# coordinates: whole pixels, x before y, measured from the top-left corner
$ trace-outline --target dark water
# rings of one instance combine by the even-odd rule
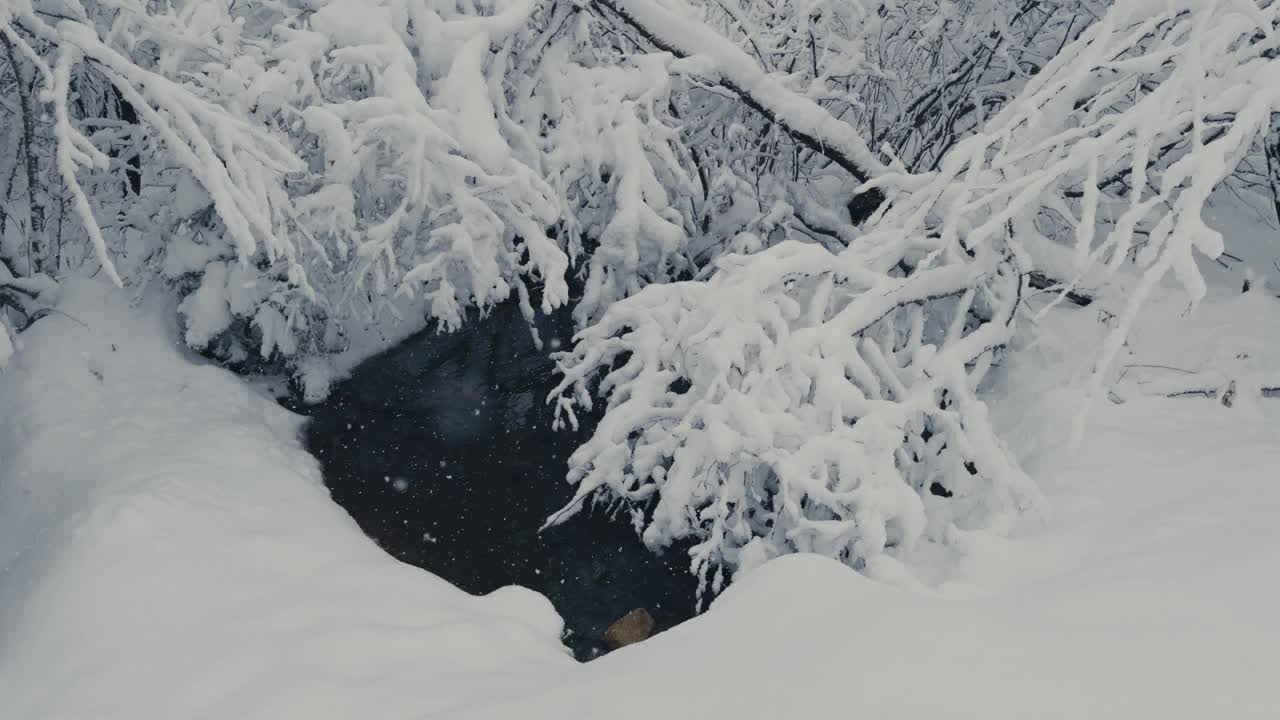
[[[583,660],[605,651],[600,638],[608,624],[640,606],[648,610],[662,630],[691,617],[696,602],[686,553],[674,549],[660,558],[643,546],[626,520],[583,514],[561,526],[538,532],[544,520],[571,498],[573,488],[564,481],[567,459],[594,421],[586,417],[580,432],[550,430],[552,415],[544,400],[555,383],[552,362],[536,348],[523,319],[513,306],[505,306],[454,334],[425,333],[360,366],[324,403],[304,410],[311,416],[307,444],[321,462],[331,494],[378,544],[402,561],[427,569],[471,593],[486,593],[513,583],[546,594],[566,621],[566,644]],[[565,314],[538,320],[543,341],[568,340],[571,330]]]

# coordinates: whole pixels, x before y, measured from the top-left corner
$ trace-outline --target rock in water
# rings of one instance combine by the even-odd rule
[[[646,609],[639,608],[632,611],[609,626],[603,635],[603,639],[608,647],[613,650],[648,639],[653,633],[655,628],[655,622]]]

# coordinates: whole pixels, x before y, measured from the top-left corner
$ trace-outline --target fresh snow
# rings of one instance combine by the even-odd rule
[[[1001,413],[999,423],[1043,489],[1054,512],[1044,524],[1028,524],[1008,539],[976,532],[914,591],[872,581],[832,560],[813,555],[787,555],[753,571],[729,588],[703,617],[584,666],[562,684],[527,698],[469,709],[454,718],[802,718],[841,715],[900,718],[1073,719],[1274,718],[1280,703],[1273,676],[1280,663],[1280,564],[1280,526],[1274,515],[1280,504],[1280,406],[1270,401],[1229,409],[1212,400],[1144,397],[1094,408],[1081,448],[1053,443],[1067,434],[1081,394],[1062,389],[1079,357],[1070,341],[1105,332],[1093,310],[1064,310],[1051,320],[1065,336],[1054,345],[1028,349],[1008,370],[1007,381],[1044,403]],[[1212,337],[1222,351],[1257,336],[1225,332],[1216,324],[1230,315],[1280,323],[1280,303],[1268,294],[1214,295],[1190,317],[1174,311],[1174,301],[1157,303],[1144,318],[1151,327],[1128,359],[1159,357],[1167,362],[1199,347],[1192,339]]]
[[[560,624],[546,600],[516,587],[475,598],[383,554],[326,495],[315,462],[297,444],[297,420],[229,374],[183,356],[177,330],[154,319],[174,314],[149,302],[130,309],[121,291],[74,282],[66,290],[61,311],[33,325],[0,384],[0,696],[5,720],[336,718],[722,718],[825,717],[836,713],[907,718],[1271,718],[1279,703],[1271,676],[1280,664],[1280,571],[1276,571],[1280,407],[1266,400],[1230,409],[1211,399],[1165,399],[1132,392],[1124,404],[1098,403],[1080,449],[1056,446],[1080,397],[1062,388],[1073,371],[1070,339],[1105,331],[1094,310],[1060,310],[1049,317],[1065,340],[1024,349],[1002,372],[1007,387],[1038,390],[1039,404],[1000,411],[994,418],[1055,511],[1042,524],[1028,523],[1008,538],[974,532],[910,590],[872,581],[833,561],[810,555],[784,556],[744,575],[701,618],[583,666],[572,662],[556,641]],[[1187,317],[1157,303],[1126,359],[1195,363],[1189,338],[1231,314],[1275,312],[1271,295],[1221,293]],[[1244,333],[1215,338],[1223,349]]]
[[[1,0],[5,185],[0,214],[0,720],[339,718],[790,717],[1275,717],[1278,497],[1280,318],[1274,199],[1280,198],[1280,0],[770,2],[335,0],[275,3]],[[475,598],[383,554],[327,496],[316,463],[299,445],[299,422],[265,393],[284,371],[315,401],[358,362],[431,323],[450,330],[509,301],[534,326],[538,311],[571,310],[575,341],[555,358],[565,383],[552,395],[561,421],[608,404],[567,469],[579,496],[615,503],[654,548],[681,542],[705,588],[736,581],[703,618],[582,667],[567,657],[554,607],[518,587]],[[1028,287],[1027,276],[1094,297],[1083,310]],[[222,364],[259,367],[270,380],[236,378],[191,354],[193,348]]]
[[[7,720],[156,720],[414,717],[541,686],[547,673],[562,672],[574,664],[557,642],[561,624],[547,600],[526,589],[507,588],[485,597],[471,597],[430,574],[395,561],[363,536],[354,522],[326,496],[317,463],[298,446],[298,420],[223,370],[191,363],[179,353],[175,330],[137,319],[162,313],[130,310],[118,290],[71,284],[60,314],[43,319],[23,336],[25,347],[0,379],[0,619],[0,718]]]

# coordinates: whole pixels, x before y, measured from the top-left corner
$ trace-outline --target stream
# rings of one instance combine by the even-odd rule
[[[544,401],[555,384],[554,363],[534,344],[525,320],[510,302],[454,333],[423,332],[358,367],[324,402],[302,410],[311,417],[306,438],[308,449],[320,460],[331,495],[383,549],[401,561],[426,569],[468,592],[480,595],[514,583],[547,595],[566,622],[565,644],[583,661],[607,651],[601,637],[609,624],[636,608],[646,608],[662,631],[694,615],[695,585],[685,552],[675,548],[660,557],[643,546],[627,519],[584,513],[560,526],[538,532],[546,519],[571,499],[573,488],[565,480],[567,458],[595,426],[595,417],[582,417],[579,431],[551,431],[552,410]],[[568,342],[572,322],[563,311],[536,321],[543,340]]]

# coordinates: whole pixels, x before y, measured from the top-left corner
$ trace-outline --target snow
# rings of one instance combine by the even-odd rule
[[[931,579],[932,588],[907,590],[872,581],[834,561],[814,555],[787,555],[750,572],[720,597],[705,616],[584,666],[567,683],[527,698],[469,709],[458,718],[828,717],[835,713],[900,718],[1271,718],[1278,703],[1272,675],[1280,663],[1280,576],[1274,561],[1280,538],[1274,510],[1280,503],[1274,469],[1280,462],[1280,407],[1265,404],[1257,414],[1239,412],[1209,400],[1140,397],[1121,405],[1102,405],[1093,411],[1082,448],[1028,442],[1036,434],[1062,436],[1075,405],[1060,397],[1002,419],[1021,426],[1020,442],[1037,449],[1024,460],[1056,511],[1047,524],[1025,526],[1010,539],[975,532],[943,576]],[[1185,336],[1205,329],[1195,323],[1177,328]],[[1086,310],[1066,322],[1088,319]]]
[[[62,308],[67,316],[50,315],[24,334],[24,347],[0,380],[0,459],[0,716],[8,719],[291,718],[416,717],[460,703],[536,687],[542,678],[573,666],[558,644],[561,622],[545,599],[525,589],[507,588],[485,597],[471,597],[432,575],[395,561],[366,539],[351,519],[327,497],[316,462],[300,449],[296,419],[226,372],[181,357],[175,329],[137,319],[172,313],[172,307],[130,310],[123,293],[92,284],[70,285]]]
[[[227,263],[220,261],[213,261],[206,266],[199,288],[183,300],[178,307],[178,312],[185,316],[187,323],[185,339],[192,348],[203,348],[227,328],[232,321],[227,295],[228,274]]]
[[[759,716],[876,712],[896,716],[1262,716],[1277,703],[1262,673],[1276,665],[1276,462],[1280,384],[1274,243],[1238,237],[1271,222],[1279,96],[1275,0],[1129,0],[1111,3],[920,2],[707,8],[682,0],[593,0],[583,3],[311,0],[301,3],[101,3],[7,0],[0,21],[19,97],[3,157],[14,161],[0,215],[0,416],[0,718],[117,718]],[[560,360],[563,419],[606,396],[607,416],[570,462],[580,491],[625,501],[650,546],[694,539],[691,565],[717,591],[726,569],[743,573],[705,617],[589,666],[572,664],[559,641],[561,623],[545,599],[514,587],[477,599],[386,557],[329,498],[291,416],[245,383],[186,354],[193,347],[242,364],[249,332],[267,366],[288,366],[315,401],[356,362],[432,322],[451,329],[513,297],[526,321],[571,303],[580,332]],[[855,190],[828,160],[890,200],[856,231],[839,208]],[[1085,311],[1023,295],[1033,270],[1096,298]],[[461,437],[493,418],[477,403],[443,431]],[[1204,263],[1229,247],[1257,281],[1247,294],[1233,268]],[[1262,212],[1210,203],[1230,187]],[[68,279],[90,273],[139,293]],[[385,477],[389,491],[412,492],[408,478]]]
[[[295,419],[230,375],[182,356],[176,330],[153,319],[173,312],[148,301],[131,310],[122,292],[91,284],[71,284],[59,314],[35,323],[0,384],[0,688],[5,718],[75,719],[430,718],[778,718],[851,714],[908,718],[1269,718],[1277,705],[1272,674],[1280,664],[1280,573],[1276,569],[1280,405],[1263,400],[1244,411],[1204,398],[1133,397],[1093,408],[1081,448],[1058,445],[1081,394],[1068,388],[1073,344],[1106,332],[1095,309],[1060,309],[1044,320],[1062,331],[998,370],[1012,389],[1035,392],[1042,402],[1001,409],[993,418],[1055,510],[1043,523],[1024,523],[1009,537],[971,532],[909,590],[880,583],[817,555],[787,555],[749,571],[697,619],[583,666],[571,662],[556,642],[560,624],[545,599],[516,588],[476,598],[384,555],[324,493],[316,465],[297,445]],[[1190,341],[1233,313],[1262,312],[1271,296],[1220,294],[1186,317],[1158,305],[1129,349],[1134,356],[1175,365],[1213,354]]]

